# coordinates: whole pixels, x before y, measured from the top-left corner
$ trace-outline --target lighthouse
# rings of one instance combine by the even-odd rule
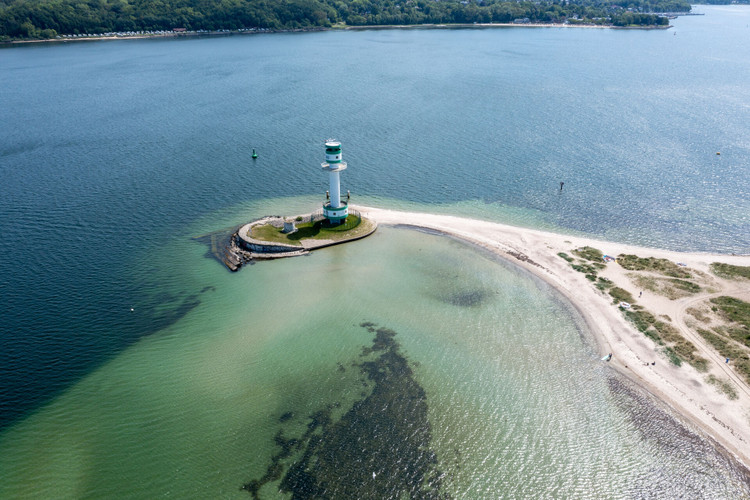
[[[328,140],[325,144],[326,161],[320,165],[324,171],[328,171],[329,177],[329,188],[328,199],[323,206],[323,215],[330,223],[337,224],[343,222],[348,216],[348,194],[346,200],[342,201],[340,189],[340,172],[347,168],[347,163],[342,161],[341,143],[334,140]]]

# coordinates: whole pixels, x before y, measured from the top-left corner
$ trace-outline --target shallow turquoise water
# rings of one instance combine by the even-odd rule
[[[389,438],[395,427],[429,425],[429,447],[436,455],[445,495],[469,498],[534,496],[541,491],[550,497],[617,498],[689,494],[709,489],[718,499],[750,494],[740,470],[703,440],[669,418],[658,406],[617,379],[599,359],[577,317],[546,285],[474,248],[443,237],[399,229],[382,228],[371,238],[299,258],[256,264],[236,274],[222,273],[217,262],[200,258],[201,244],[180,245],[151,255],[156,263],[182,253],[197,257],[183,279],[211,289],[201,294],[201,304],[168,328],[139,341],[71,387],[60,397],[0,436],[1,497],[130,497],[247,498],[240,486],[261,477],[278,450],[273,437],[281,429],[287,438],[302,434],[313,413],[339,402],[333,418],[338,418],[369,391],[357,366],[362,348],[372,344],[373,335],[359,324],[369,322],[394,330],[400,351],[413,367],[413,379],[426,392],[427,422],[409,413],[391,427],[382,427],[382,408],[365,416],[363,422],[381,447],[397,447]],[[363,473],[348,455],[335,458],[353,476]],[[263,498],[276,497],[277,481],[260,490]],[[652,429],[644,429],[641,420],[665,419]]]
[[[734,466],[600,366],[573,316],[544,286],[456,243],[425,235],[386,229],[371,239],[291,261],[264,263],[231,275],[204,254],[209,249],[192,238],[264,215],[308,212],[319,206],[328,181],[319,169],[323,138],[340,138],[349,167],[341,181],[359,204],[480,217],[524,226],[585,234],[669,248],[748,253],[750,198],[748,105],[750,64],[745,46],[750,9],[700,6],[708,15],[677,19],[671,31],[524,29],[326,33],[11,47],[0,50],[1,121],[14,124],[0,134],[0,315],[0,474],[0,496],[158,496],[248,496],[238,488],[262,476],[278,449],[273,440],[277,429],[299,438],[309,415],[338,401],[337,418],[366,392],[354,363],[373,336],[358,324],[366,320],[394,330],[401,354],[418,365],[399,384],[417,383],[426,393],[431,441],[445,492],[458,497],[527,496],[542,490],[550,496],[646,497],[650,496],[747,497],[747,484]],[[337,56],[337,74],[329,74],[329,54]],[[262,155],[255,163],[248,158],[253,147]]]

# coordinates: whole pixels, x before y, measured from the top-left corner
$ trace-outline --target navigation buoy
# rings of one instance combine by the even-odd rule
[[[258,156],[254,148],[252,151],[252,157],[253,159],[257,159]]]

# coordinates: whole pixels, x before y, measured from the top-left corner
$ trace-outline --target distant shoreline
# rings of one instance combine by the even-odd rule
[[[65,43],[81,41],[119,40],[165,38],[208,37],[238,35],[252,35],[272,33],[288,33],[334,31],[390,30],[391,29],[417,30],[422,29],[474,29],[497,28],[584,28],[630,30],[665,30],[671,28],[671,25],[661,26],[623,26],[587,24],[547,23],[458,23],[456,24],[422,24],[400,25],[373,25],[330,27],[314,27],[290,29],[268,29],[213,31],[188,31],[182,32],[148,33],[134,32],[133,34],[102,36],[74,35],[61,35],[55,38],[45,39],[28,39],[22,40],[0,41],[0,45],[12,45],[36,43]],[[691,15],[689,12],[683,15]]]
[[[408,25],[382,25],[360,26],[348,26],[342,29],[349,30],[366,30],[371,29],[375,30],[386,29],[447,29],[458,28],[462,29],[503,28],[580,28],[642,30],[651,30],[656,29],[660,30],[672,28],[672,25],[660,26],[623,26],[623,27],[611,25],[585,24],[553,23],[460,23],[458,24],[430,24]]]

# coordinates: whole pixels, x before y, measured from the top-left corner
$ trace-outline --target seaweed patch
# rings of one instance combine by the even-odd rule
[[[478,289],[473,290],[469,290],[453,292],[440,297],[440,299],[449,304],[461,307],[473,307],[481,305],[490,297],[491,293],[486,290]]]
[[[274,438],[278,451],[271,459],[264,475],[241,486],[256,499],[262,498],[261,488],[278,480],[278,490],[296,499],[328,498],[429,499],[449,498],[441,489],[444,474],[438,469],[437,456],[430,446],[432,437],[425,391],[414,379],[411,365],[401,352],[394,331],[371,323],[361,323],[361,327],[375,335],[372,345],[363,348],[360,362],[354,363],[369,390],[336,422],[332,417],[333,404],[310,415],[306,430],[299,438],[285,438],[280,429]],[[267,489],[268,494],[277,493]]]

